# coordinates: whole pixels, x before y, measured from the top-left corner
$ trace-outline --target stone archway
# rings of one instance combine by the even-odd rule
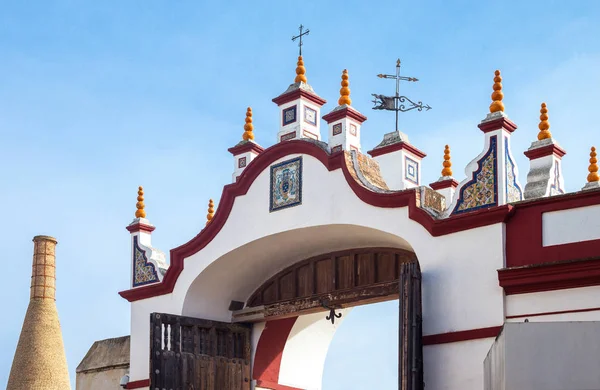
[[[359,248],[320,255],[299,262],[277,273],[260,286],[247,301],[246,309],[234,314],[234,318],[239,321],[247,315],[256,317],[258,311],[267,320],[254,328],[262,332],[256,346],[253,369],[253,378],[258,389],[288,390],[297,389],[320,389],[324,364],[328,349],[337,328],[333,322],[343,320],[351,307],[400,298],[400,347],[399,388],[419,389],[422,377],[420,275],[417,258],[414,253],[403,249],[385,248]],[[328,309],[336,309],[340,318],[332,311],[325,317]]]

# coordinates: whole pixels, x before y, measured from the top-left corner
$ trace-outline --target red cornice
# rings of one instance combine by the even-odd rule
[[[427,335],[422,337],[423,346],[458,342],[463,341],[473,340],[486,338],[497,337],[502,329],[502,326],[495,326],[493,327],[481,328],[461,331],[451,332],[441,334]]]
[[[146,380],[141,380],[130,382],[127,384],[125,388],[128,389],[137,389],[147,387],[151,386],[150,385],[150,380],[148,379],[144,379]]]
[[[432,183],[429,185],[432,189],[437,190],[448,188],[456,188],[459,184],[459,182],[452,178],[453,179],[441,180]]]
[[[314,103],[320,107],[326,103],[326,100],[320,97],[315,94],[299,88],[289,92],[281,95],[271,100],[279,106],[286,103],[296,100],[302,97]]]
[[[517,125],[509,119],[504,117],[500,117],[500,118],[493,120],[481,123],[477,126],[485,133],[503,128],[510,133],[514,132],[517,128]]]
[[[126,228],[130,233],[135,233],[141,231],[149,233],[152,233],[155,229],[155,227],[141,223],[137,223],[128,225]]]
[[[236,156],[243,153],[249,152],[253,152],[257,154],[261,154],[264,150],[261,146],[253,142],[245,142],[247,143],[240,144],[230,148],[228,150],[232,155]]]
[[[339,110],[335,110],[323,116],[322,119],[326,121],[328,124],[345,117],[348,117],[355,120],[361,124],[368,119],[362,114],[354,109],[350,107],[345,107]]]
[[[371,157],[374,157],[390,153],[404,149],[412,153],[418,157],[423,158],[427,155],[415,147],[407,143],[403,142],[399,142],[393,144],[374,149],[367,152]]]
[[[498,270],[499,285],[503,287],[506,295],[519,294],[582,287],[600,285],[600,257],[592,259],[560,262],[513,268],[509,268]]]
[[[545,146],[525,151],[524,153],[530,160],[535,159],[542,157],[553,155],[553,154],[560,158],[566,154],[565,150],[554,144],[550,144]]]
[[[417,206],[417,189],[413,189],[390,193],[380,193],[372,192],[355,181],[346,165],[344,153],[336,153],[331,155],[313,143],[301,140],[291,140],[271,146],[251,161],[235,183],[224,186],[218,209],[209,225],[188,242],[170,251],[170,265],[162,282],[120,292],[119,294],[130,302],[155,296],[171,293],[180,274],[184,267],[184,259],[198,252],[211,242],[224,225],[232,209],[236,197],[245,195],[256,178],[274,162],[286,156],[294,154],[304,154],[317,158],[330,172],[341,168],[347,183],[356,196],[364,202],[373,206],[389,208],[408,207],[409,218],[421,224],[433,236],[438,236],[503,222],[511,216],[512,206],[506,205],[456,215],[440,220],[434,219],[428,212]]]

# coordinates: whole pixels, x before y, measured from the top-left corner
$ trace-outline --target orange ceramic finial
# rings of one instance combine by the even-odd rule
[[[301,54],[298,58],[296,73],[295,81],[296,83],[301,82],[307,83],[307,79],[305,75],[306,71],[303,60]]]
[[[539,128],[540,132],[538,134],[538,140],[548,139],[551,138],[551,132],[549,131],[550,125],[549,121],[548,120],[549,118],[546,103],[542,103],[541,105],[540,114],[541,112],[540,119]]]
[[[214,209],[214,203],[212,199],[209,200],[208,209],[207,220],[206,225],[208,225],[212,220],[215,212]]]
[[[450,150],[449,145],[445,145],[444,156],[443,168],[441,172],[442,176],[445,177],[451,177],[453,172],[452,173],[451,165],[452,167],[451,161]]]
[[[590,158],[589,160],[590,164],[588,169],[589,173],[587,177],[588,184],[589,183],[596,182],[600,181],[600,178],[598,174],[597,156],[596,149],[595,147],[591,147]]]
[[[500,111],[504,111],[504,105],[502,102],[504,96],[502,92],[502,78],[500,75],[500,71],[496,69],[495,74],[494,83],[493,87],[494,91],[491,96],[493,101],[490,107],[490,113],[492,113]]]
[[[243,135],[243,140],[245,141],[254,140],[253,128],[252,119],[252,111],[251,107],[248,107],[247,109],[244,128],[245,131]]]
[[[344,69],[342,75],[342,79],[341,84],[342,88],[340,90],[340,97],[338,101],[339,106],[346,105],[351,105],[352,102],[350,98],[349,77],[346,69]]]
[[[146,216],[144,200],[144,196],[143,187],[139,186],[138,190],[138,194],[136,206],[137,209],[135,213],[135,217],[138,218],[145,218]]]

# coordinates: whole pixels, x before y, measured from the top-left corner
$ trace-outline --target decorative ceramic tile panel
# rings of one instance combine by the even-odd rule
[[[480,208],[493,206],[497,205],[497,173],[496,169],[497,159],[497,135],[490,137],[490,145],[488,150],[484,156],[478,161],[478,168],[473,174],[473,178],[461,188],[457,203],[453,211],[453,214],[476,210]]]
[[[333,125],[333,136],[338,135],[342,133],[342,124],[340,123],[338,123]]]
[[[152,283],[159,282],[159,279],[154,264],[147,261],[145,251],[141,249],[138,243],[138,237],[134,235],[133,240],[133,287],[136,287]]]
[[[314,139],[312,140],[317,140],[318,138],[319,137],[315,134],[307,130],[303,130],[303,136],[309,138]]]
[[[554,195],[563,194],[564,192],[560,185],[560,175],[559,162],[555,160],[554,169],[554,180],[550,188],[550,196]]]
[[[350,134],[354,136],[358,135],[357,134],[357,129],[356,125],[352,124],[350,124]]]
[[[299,205],[302,203],[302,157],[298,157],[291,160],[285,161],[275,165],[271,166],[270,179],[270,212]]]
[[[508,138],[505,137],[505,148],[506,170],[506,187],[507,203],[515,202],[519,201],[523,199],[523,191],[517,183],[517,179],[515,173],[515,165],[510,156],[509,151]]]
[[[356,146],[352,145],[350,145],[350,149],[355,151],[358,152],[359,152],[359,150]]]
[[[296,132],[294,131],[289,133],[284,134],[280,137],[280,141],[284,141],[288,140],[293,139],[296,137]]]
[[[317,112],[314,110],[308,107],[305,107],[304,112],[304,120],[308,123],[314,125],[316,125]]]
[[[287,108],[282,111],[283,115],[283,118],[282,118],[284,126],[288,124],[292,123],[296,121],[296,113],[297,109],[295,105],[291,107]]]
[[[247,163],[247,158],[245,157],[240,157],[238,161],[238,168],[242,168],[246,167]]]
[[[413,160],[406,156],[405,159],[405,179],[417,185],[419,185],[418,178],[419,162]]]

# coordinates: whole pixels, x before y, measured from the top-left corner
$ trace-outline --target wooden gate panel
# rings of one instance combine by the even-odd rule
[[[179,390],[250,390],[250,338],[251,324],[233,324],[158,313],[152,313],[151,318],[151,344],[150,375],[151,388]]]

